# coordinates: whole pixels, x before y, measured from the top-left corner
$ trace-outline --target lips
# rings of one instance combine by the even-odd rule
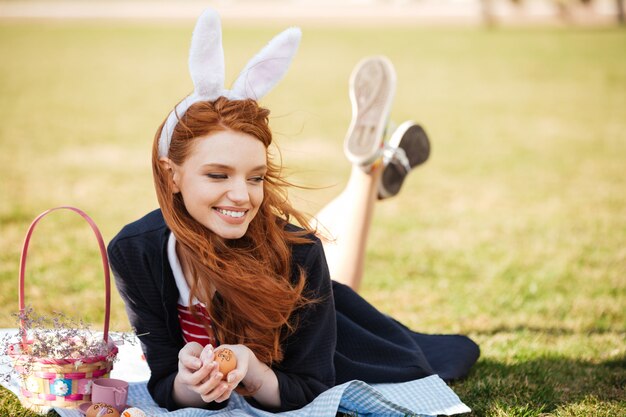
[[[228,210],[219,208],[215,208],[215,210],[224,215],[226,215],[235,218],[240,218],[244,216],[246,211],[242,211]]]
[[[248,210],[240,209],[230,209],[214,207],[213,209],[219,216],[222,219],[228,223],[233,224],[242,224],[245,220],[245,216]]]

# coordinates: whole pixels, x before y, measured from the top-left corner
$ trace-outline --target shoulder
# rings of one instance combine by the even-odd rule
[[[300,273],[304,272],[306,279],[306,286],[308,290],[313,292],[311,298],[317,298],[326,294],[330,291],[330,277],[322,243],[322,241],[313,233],[309,233],[301,234],[305,230],[290,224],[285,226],[286,230],[299,234],[303,239],[303,243],[295,243],[291,245],[292,280],[295,282],[299,279]]]
[[[110,242],[108,246],[109,255],[117,250],[124,248],[152,247],[153,246],[160,247],[169,234],[169,231],[159,208],[147,214],[141,218],[123,227],[120,231]]]
[[[291,245],[292,257],[292,262],[298,265],[303,266],[312,261],[312,259],[323,255],[323,248],[321,240],[313,233],[303,233],[305,230],[293,224],[287,223],[285,226],[285,230],[289,233],[293,233],[294,235],[298,235],[305,240],[301,243],[295,243]]]
[[[161,288],[167,262],[167,243],[170,233],[166,225],[160,210],[156,210],[123,227],[121,231],[109,242],[107,249],[109,264],[113,272],[118,290],[125,300],[134,300],[133,302],[146,297],[150,298],[159,296],[158,288]]]
[[[118,234],[114,237],[113,241],[120,240],[156,231],[162,230],[167,227],[160,209],[156,209],[139,219],[124,226]]]
[[[167,225],[166,225],[160,209],[156,209],[137,220],[124,226],[116,236],[111,240],[110,245],[113,245],[123,241],[139,237],[146,235],[162,233],[167,230]]]

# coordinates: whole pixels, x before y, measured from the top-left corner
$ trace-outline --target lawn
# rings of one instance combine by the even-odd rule
[[[423,332],[458,332],[470,335],[481,345],[482,356],[469,378],[452,386],[476,416],[614,416],[626,414],[626,58],[626,30],[545,28],[485,30],[468,28],[305,28],[301,49],[288,75],[263,103],[272,109],[272,127],[293,181],[313,189],[293,190],[295,205],[312,214],[339,191],[350,170],[342,154],[342,139],[351,115],[346,82],[353,65],[364,55],[385,54],[395,63],[399,83],[391,118],[398,124],[408,118],[422,123],[432,138],[432,160],[412,174],[399,197],[378,204],[369,246],[363,293],[375,306]],[[11,315],[17,308],[17,271],[22,240],[30,221],[40,212],[60,204],[84,208],[98,224],[107,241],[122,227],[156,206],[149,160],[153,133],[176,101],[192,88],[186,65],[192,22],[163,23],[91,21],[0,23],[0,327],[16,327]],[[95,243],[88,228],[74,214],[58,212],[42,222],[34,236],[27,269],[27,302],[40,313],[55,311],[74,312],[97,328],[102,323],[104,286]],[[244,28],[224,23],[227,82],[232,82],[247,60],[279,27]],[[0,416],[29,416],[6,391],[0,392]],[[123,304],[113,293],[112,330],[128,330]]]

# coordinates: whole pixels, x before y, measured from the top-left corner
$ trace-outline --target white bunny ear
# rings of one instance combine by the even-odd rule
[[[195,94],[207,100],[213,100],[218,98],[223,93],[225,74],[224,56],[222,44],[222,34],[220,18],[217,12],[213,9],[209,8],[200,16],[193,32],[190,50],[189,61],[189,69],[194,86]]]
[[[258,53],[250,60],[235,82],[229,94],[228,98],[233,99],[239,99],[250,98],[255,100],[259,100],[269,92],[280,80],[286,72],[298,48],[301,37],[301,29],[294,27],[286,30],[276,36]]]
[[[193,32],[189,58],[189,69],[194,86],[194,92],[182,100],[168,116],[162,129],[159,144],[159,156],[167,156],[173,131],[179,120],[193,103],[204,100],[209,101],[214,100],[225,93],[224,86],[225,70],[220,17],[214,9],[208,8],[199,17]]]
[[[159,140],[158,147],[159,156],[167,156],[173,132],[179,120],[192,105],[200,101],[213,101],[222,96],[235,100],[250,98],[258,100],[270,91],[285,74],[293,57],[297,50],[301,37],[301,32],[299,28],[289,28],[275,37],[255,56],[248,63],[235,82],[232,91],[224,88],[225,70],[220,17],[215,10],[209,8],[203,12],[197,22],[192,37],[189,60],[189,68],[194,87],[194,92],[182,100],[168,116],[163,126]]]

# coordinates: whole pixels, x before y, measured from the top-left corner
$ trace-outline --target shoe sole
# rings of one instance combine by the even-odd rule
[[[350,97],[352,105],[352,119],[344,143],[344,151],[350,162],[364,167],[372,164],[380,157],[385,127],[395,93],[396,79],[395,71],[391,62],[383,56],[367,57],[359,62],[350,76]]]
[[[431,151],[430,142],[427,134],[421,126],[410,121],[401,124],[388,142],[391,146],[401,148],[405,151],[409,164],[412,169],[422,164],[428,160]],[[379,184],[378,197],[380,199],[392,197],[398,194],[403,183],[408,173],[402,165],[390,162],[384,168],[381,177],[381,183]]]

